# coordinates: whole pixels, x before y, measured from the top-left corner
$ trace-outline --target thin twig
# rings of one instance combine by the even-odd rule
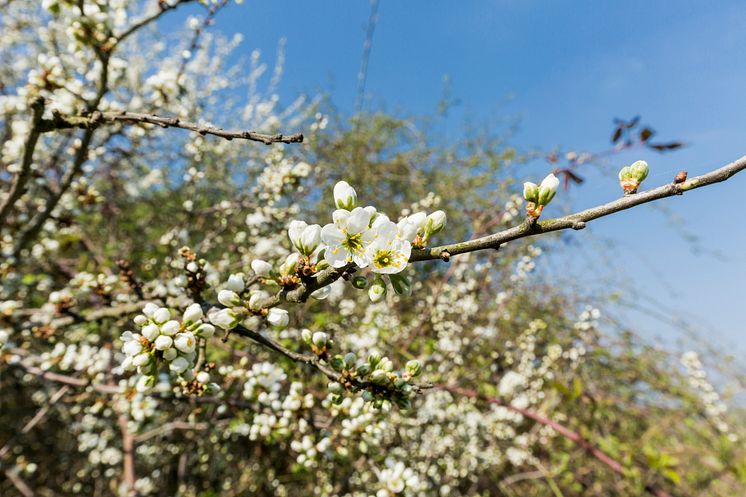
[[[174,117],[168,118],[155,115],[130,112],[97,112],[87,116],[76,116],[57,114],[51,119],[42,121],[41,128],[43,132],[63,129],[76,128],[93,129],[105,124],[119,123],[130,124],[151,124],[166,128],[172,127],[189,130],[202,135],[214,135],[228,140],[237,139],[242,139],[259,142],[269,145],[275,143],[302,143],[304,138],[303,133],[289,134],[267,134],[253,131],[235,130],[228,130],[210,125],[194,123]]]
[[[585,228],[587,222],[643,204],[665,198],[680,195],[687,191],[725,181],[737,173],[746,169],[746,155],[737,160],[718,169],[678,184],[672,183],[632,195],[628,195],[612,202],[563,217],[534,223],[525,222],[518,226],[493,234],[472,240],[420,250],[413,250],[409,262],[428,260],[443,259],[445,254],[449,257],[455,255],[489,249],[494,249],[507,242],[518,239],[550,232],[571,229],[577,230]]]

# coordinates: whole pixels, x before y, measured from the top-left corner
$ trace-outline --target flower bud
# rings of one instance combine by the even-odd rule
[[[444,211],[438,210],[428,215],[426,220],[424,229],[426,238],[429,238],[430,236],[439,232],[443,229],[446,224],[446,215]]]
[[[425,225],[428,215],[423,212],[417,212],[417,213],[407,216],[397,223],[397,230],[400,237],[405,240],[412,242],[418,234],[424,234]]]
[[[349,211],[353,210],[357,204],[357,198],[356,191],[345,181],[339,181],[334,187],[333,191],[335,204],[338,209],[345,209]]]
[[[291,253],[282,264],[279,269],[281,275],[286,276],[295,273],[300,257],[298,253]]]
[[[312,336],[312,342],[317,348],[322,349],[327,346],[328,340],[328,334],[324,332],[315,332]]]
[[[160,330],[158,326],[154,324],[148,324],[141,329],[141,335],[151,342],[155,340],[159,336]]]
[[[162,351],[171,348],[173,344],[173,340],[170,336],[164,335],[160,335],[155,341],[155,348]]]
[[[204,323],[199,326],[199,328],[195,331],[196,336],[207,339],[213,336],[215,332],[215,328],[212,324]]]
[[[383,370],[379,369],[372,372],[370,376],[370,380],[374,383],[380,384],[384,384],[388,382],[388,374]]]
[[[259,277],[265,278],[269,278],[271,274],[272,266],[267,261],[256,259],[251,262],[251,267],[255,274]]]
[[[301,336],[302,340],[308,344],[312,344],[312,333],[309,329],[305,328],[301,331]]]
[[[196,375],[196,379],[199,383],[203,384],[207,384],[210,380],[210,376],[208,372],[204,371],[202,371]]]
[[[341,371],[344,369],[345,365],[343,356],[339,355],[336,355],[331,359],[330,364],[333,369],[337,371]]]
[[[619,175],[620,184],[623,189],[625,194],[631,194],[636,193],[642,181],[648,176],[649,168],[646,161],[639,160],[629,166],[626,166],[621,169]]]
[[[143,349],[142,345],[139,341],[135,340],[130,340],[125,342],[122,349],[123,353],[128,356],[137,356]]]
[[[136,391],[141,392],[145,392],[152,388],[156,383],[156,376],[142,376],[137,382],[135,387]]]
[[[355,364],[357,360],[357,358],[355,354],[351,352],[345,354],[344,359],[346,365],[347,365],[348,369],[353,367]]]
[[[240,294],[245,288],[245,284],[244,280],[243,275],[239,274],[231,274],[228,279],[226,286],[227,289]]]
[[[358,377],[362,377],[366,376],[370,373],[372,369],[370,365],[371,364],[365,363],[356,368],[356,372],[358,376]]]
[[[187,307],[183,315],[183,321],[188,325],[201,320],[204,315],[202,309],[200,305],[195,303]]]
[[[369,289],[368,294],[371,301],[375,303],[381,301],[385,297],[386,293],[386,286],[383,280],[379,276],[373,283]]]
[[[410,296],[412,292],[411,282],[408,277],[400,273],[390,274],[389,278],[396,293],[400,295]]]
[[[170,363],[169,368],[173,373],[180,374],[187,370],[189,366],[189,362],[183,357],[177,357]]]
[[[539,186],[532,182],[525,182],[524,185],[523,196],[526,201],[536,203],[538,202],[539,190]]]
[[[151,356],[147,352],[143,352],[133,357],[132,363],[134,367],[141,367],[145,366],[151,362]]]
[[[134,319],[134,321],[136,325],[140,326],[144,325],[147,321],[147,317],[142,315],[137,315]]]
[[[368,358],[368,362],[374,367],[380,362],[382,357],[379,351],[370,351]]]
[[[417,360],[411,360],[406,363],[405,369],[413,376],[413,377],[419,375],[419,374],[421,370],[421,363]]]
[[[142,313],[146,316],[150,318],[152,317],[154,313],[158,310],[159,307],[156,304],[152,303],[147,303],[144,307]]]
[[[271,308],[268,312],[267,319],[268,323],[273,326],[279,328],[283,328],[287,326],[289,322],[289,318],[288,311],[283,309],[277,308]]]
[[[170,311],[166,308],[161,307],[156,310],[153,314],[152,318],[156,323],[160,324],[165,322],[169,320],[171,316]]]
[[[178,353],[178,351],[174,348],[169,348],[163,351],[163,356],[166,361],[172,361],[177,357]]]
[[[211,322],[215,325],[225,330],[229,330],[237,326],[239,319],[235,312],[231,309],[226,308],[214,313],[209,316]]]
[[[396,406],[403,410],[407,410],[411,408],[411,400],[408,398],[403,397],[399,397],[395,400]]]
[[[161,334],[172,336],[176,334],[180,329],[180,323],[175,320],[170,320],[162,325],[160,329]]]
[[[331,382],[329,383],[328,384],[328,389],[330,393],[338,395],[344,393],[344,388],[340,383],[336,382]]]
[[[537,204],[545,207],[555,196],[559,186],[560,182],[558,178],[553,174],[551,173],[546,176],[539,186],[539,190]]]
[[[352,285],[357,289],[362,289],[360,290],[367,288],[368,284],[368,279],[364,276],[355,276],[352,280]]]
[[[229,290],[221,290],[218,294],[218,301],[223,305],[227,307],[235,307],[241,305],[241,300],[238,294],[233,291]]]
[[[309,225],[302,221],[291,221],[288,231],[289,237],[294,247],[304,256],[310,256],[316,249],[320,242],[321,230],[321,226],[317,224]]]
[[[196,347],[196,342],[195,338],[193,334],[188,332],[177,334],[173,342],[176,349],[183,353],[187,354],[193,352]]]

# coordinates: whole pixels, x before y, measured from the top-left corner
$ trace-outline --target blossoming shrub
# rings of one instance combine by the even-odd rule
[[[436,244],[508,228],[555,208],[559,181],[552,175],[521,190],[520,156],[497,136],[468,137],[454,145],[438,143],[414,123],[383,114],[356,116],[351,124],[315,100],[302,98],[282,107],[275,92],[279,66],[264,89],[259,53],[233,68],[224,62],[241,41],[212,34],[204,23],[226,2],[211,1],[189,13],[184,34],[164,43],[154,23],[185,2],[53,1],[3,4],[0,56],[3,179],[16,180],[27,167],[28,181],[2,216],[0,310],[0,494],[5,495],[337,495],[342,496],[513,495],[639,495],[654,487],[685,495],[739,495],[746,479],[743,410],[729,410],[704,368],[720,365],[713,357],[673,353],[648,344],[611,319],[619,308],[558,286],[552,272],[539,270],[544,253],[560,241],[551,237],[517,240],[499,248],[431,262],[410,264],[413,252]],[[268,132],[301,129],[307,134],[304,145],[262,145],[140,124],[58,129],[40,134],[31,162],[24,160],[38,96],[43,98],[42,120],[127,110]],[[577,441],[579,437],[620,465],[617,472]],[[647,173],[638,165],[619,181],[640,183]]]

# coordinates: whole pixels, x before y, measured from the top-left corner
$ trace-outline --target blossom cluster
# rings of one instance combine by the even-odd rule
[[[122,334],[123,345],[122,351],[126,356],[121,366],[125,370],[136,369],[143,377],[137,389],[146,389],[155,385],[158,373],[162,365],[167,365],[169,371],[185,381],[195,380],[194,366],[197,355],[196,348],[198,338],[210,338],[216,330],[213,325],[203,322],[204,314],[199,304],[192,304],[184,312],[181,321],[173,319],[170,309],[150,303],[144,307],[142,314],[135,317],[134,323],[141,328],[139,333],[127,331]],[[203,371],[198,374],[196,379],[200,383],[209,383],[209,374]],[[209,384],[208,390],[217,390],[217,385]]]

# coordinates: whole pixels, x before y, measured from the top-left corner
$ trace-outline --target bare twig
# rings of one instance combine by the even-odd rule
[[[172,127],[189,130],[202,135],[214,135],[228,140],[237,139],[242,139],[259,142],[269,145],[275,143],[301,143],[304,138],[302,133],[290,134],[266,134],[253,131],[233,130],[228,130],[210,125],[200,124],[182,120],[174,117],[170,118],[155,115],[129,112],[97,112],[87,116],[75,116],[56,114],[52,119],[42,121],[41,126],[42,131],[46,132],[61,129],[78,128],[93,129],[105,124],[119,123],[130,124],[151,124],[166,128]]]
[[[737,173],[746,169],[746,155],[737,160],[718,169],[697,177],[692,178],[682,183],[672,183],[632,195],[626,196],[612,202],[563,217],[534,223],[525,222],[518,226],[490,235],[467,241],[420,250],[413,250],[409,262],[428,260],[443,259],[445,254],[449,257],[455,255],[489,249],[494,249],[507,242],[518,239],[550,232],[571,229],[577,230],[585,228],[587,222],[603,217],[649,202],[681,194],[687,191],[725,181]]]

